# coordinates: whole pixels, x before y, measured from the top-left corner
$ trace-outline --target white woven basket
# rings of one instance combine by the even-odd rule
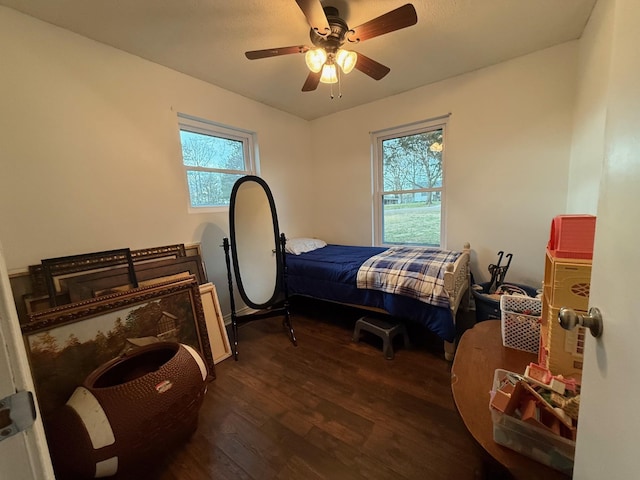
[[[502,295],[500,300],[501,314],[501,326],[503,346],[538,354],[540,338],[540,327],[542,308],[542,303],[540,299],[536,298],[517,295]]]

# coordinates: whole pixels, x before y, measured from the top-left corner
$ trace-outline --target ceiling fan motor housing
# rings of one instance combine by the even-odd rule
[[[314,46],[325,49],[328,54],[335,54],[338,49],[342,46],[345,41],[345,37],[349,30],[347,23],[340,17],[337,8],[333,7],[324,7],[325,14],[330,27],[330,33],[324,36],[319,34],[316,29],[311,28],[310,33],[310,39]]]

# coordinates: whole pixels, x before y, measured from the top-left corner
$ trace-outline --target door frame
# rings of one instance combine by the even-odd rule
[[[34,392],[34,386],[23,341],[19,322],[13,298],[9,279],[2,249],[0,244],[0,373],[0,399],[19,391],[27,391]],[[5,440],[0,443],[0,472],[13,479],[21,479],[46,480],[55,478],[41,418],[37,412],[35,422],[31,427]],[[38,413],[37,400],[34,396]]]

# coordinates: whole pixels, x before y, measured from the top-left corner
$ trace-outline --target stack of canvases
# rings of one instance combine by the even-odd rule
[[[78,479],[103,477],[153,464],[170,449],[180,444],[193,433],[208,382],[215,377],[215,363],[231,354],[214,285],[206,281],[199,255],[188,256],[183,244],[135,251],[123,249],[42,260],[42,265],[30,268],[32,276],[30,300],[46,295],[38,311],[30,311],[20,323],[56,477],[60,479]]]

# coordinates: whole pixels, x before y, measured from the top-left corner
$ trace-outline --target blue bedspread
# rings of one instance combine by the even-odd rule
[[[321,299],[379,308],[384,310],[396,317],[406,319],[423,325],[443,339],[450,342],[454,340],[456,335],[454,320],[450,308],[430,305],[410,297],[374,290],[357,288],[357,274],[360,267],[367,259],[388,249],[381,247],[374,247],[331,245],[299,255],[286,254],[288,292],[293,295],[299,294]]]

